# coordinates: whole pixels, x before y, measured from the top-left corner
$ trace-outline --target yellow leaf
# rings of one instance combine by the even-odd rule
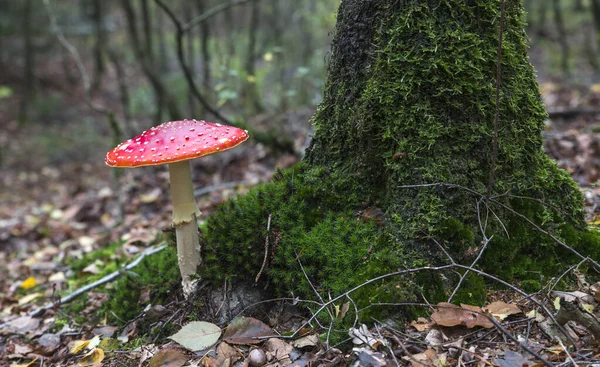
[[[76,340],[71,343],[71,348],[69,352],[71,354],[77,354],[90,344],[90,340]]]
[[[99,348],[94,348],[96,349],[93,349],[88,353],[80,359],[78,361],[78,365],[83,366],[88,366],[100,363],[103,360],[104,356],[104,352],[103,350]]]
[[[252,75],[248,75],[247,77],[247,81],[250,83],[255,83],[256,81],[256,76]]]
[[[270,52],[266,52],[268,53],[265,53],[263,57],[264,61],[269,62],[273,60],[273,54]]]
[[[26,290],[30,289],[36,286],[37,283],[35,278],[32,276],[22,282],[21,287]]]
[[[38,360],[38,358],[35,358],[35,359],[26,364],[17,364],[15,363],[11,364],[11,367],[28,367],[30,366]]]
[[[582,301],[582,308],[586,311],[590,313],[592,313],[593,312],[595,307],[591,304],[583,303]]]
[[[42,293],[38,292],[30,294],[29,294],[23,297],[18,300],[18,304],[21,306],[31,302],[42,295]]]

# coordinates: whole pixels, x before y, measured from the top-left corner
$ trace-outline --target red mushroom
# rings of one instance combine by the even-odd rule
[[[169,164],[171,194],[173,202],[173,224],[176,230],[178,260],[182,278],[183,291],[186,297],[190,295],[195,285],[194,277],[201,262],[197,223],[196,218],[200,213],[197,208],[193,191],[190,166],[188,160],[215,153],[232,148],[245,141],[248,137],[247,131],[234,127],[194,120],[184,120],[165,123],[145,131],[138,136],[120,144],[107,153],[105,161],[108,166],[127,168],[143,166]]]

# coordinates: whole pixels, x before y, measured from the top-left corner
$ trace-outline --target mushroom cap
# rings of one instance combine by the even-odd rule
[[[167,122],[143,132],[143,133],[122,143],[107,153],[105,161],[108,166],[123,168],[167,164],[196,158],[232,148],[248,139],[248,131],[216,123],[212,123],[201,120],[182,120],[178,121]]]

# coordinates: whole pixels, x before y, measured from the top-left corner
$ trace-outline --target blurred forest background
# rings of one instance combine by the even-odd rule
[[[310,119],[320,100],[326,76],[327,58],[340,0],[0,0],[0,166],[3,172],[0,176],[0,241],[13,241],[27,230],[13,231],[29,214],[51,216],[54,210],[68,210],[68,200],[88,191],[107,199],[113,195],[116,171],[104,166],[104,154],[119,142],[163,121],[194,117],[248,128],[252,139],[237,157],[195,163],[195,183],[206,185],[234,182],[256,183],[267,180],[275,167],[287,167],[300,159],[310,138]],[[585,187],[597,182],[600,170],[600,48],[600,0],[525,0],[531,42],[530,57],[538,72],[542,94],[550,113],[544,148]],[[119,188],[134,196],[158,186],[150,177],[151,168],[128,173]],[[147,183],[145,188],[125,186],[135,180]],[[118,212],[102,207],[95,214]],[[591,216],[597,207],[590,198]],[[46,236],[37,232],[32,239]],[[35,219],[32,224],[29,229],[39,226]]]
[[[89,162],[102,161],[99,153],[108,150],[114,143],[164,121],[185,118],[197,118],[235,124],[259,131],[258,140],[277,149],[291,149],[287,144],[299,130],[306,134],[311,113],[318,104],[325,77],[327,56],[339,0],[193,0],[185,1],[119,0],[0,0],[0,166],[21,168],[26,161],[28,165],[54,165],[74,160]],[[583,107],[585,95],[598,93],[600,76],[600,0],[525,0],[531,41],[531,56],[551,109]],[[25,131],[28,139],[13,139]],[[563,86],[570,90],[556,94]]]

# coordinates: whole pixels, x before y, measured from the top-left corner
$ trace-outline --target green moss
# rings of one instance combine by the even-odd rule
[[[465,278],[459,289],[456,293],[453,299],[453,303],[460,304],[465,304],[483,306],[486,300],[486,295],[488,286],[484,278],[478,275],[471,273],[469,273]]]
[[[170,247],[160,252],[143,259],[136,267],[119,278],[110,289],[107,289],[108,300],[99,311],[100,314],[106,314],[111,319],[116,317],[116,322],[128,321],[139,315],[146,305],[139,302],[141,293],[144,289],[149,288],[150,298],[149,304],[160,304],[178,288],[181,280],[177,260],[176,250]]]
[[[521,289],[528,293],[532,293],[537,292],[541,290],[541,285],[539,281],[533,280],[524,280],[521,284]]]
[[[600,255],[600,236],[584,229],[582,196],[573,180],[543,153],[541,133],[546,115],[532,67],[528,61],[522,1],[507,0],[499,106],[496,105],[497,50],[500,12],[499,1],[471,0],[442,1],[344,0],[340,8],[324,98],[314,117],[315,134],[303,163],[295,169],[278,173],[273,182],[251,191],[248,195],[225,204],[208,220],[203,277],[219,282],[224,278],[239,280],[253,279],[261,268],[265,253],[265,238],[269,239],[266,270],[261,279],[279,295],[316,298],[298,263],[298,258],[319,294],[338,295],[372,277],[401,269],[449,263],[434,239],[459,263],[470,265],[480,253],[486,238],[490,240],[476,266],[507,281],[535,279],[556,275],[580,259],[534,227],[529,220],[589,257]],[[444,300],[456,284],[456,275],[450,273],[422,273],[373,283],[352,295],[359,304],[415,299]],[[489,282],[471,273],[459,291],[457,300],[467,303],[483,304]],[[487,200],[493,146],[496,106],[499,111],[498,150],[491,200]],[[363,211],[375,207],[382,211],[382,221],[364,222]],[[271,217],[271,231],[267,231],[267,218]]]

